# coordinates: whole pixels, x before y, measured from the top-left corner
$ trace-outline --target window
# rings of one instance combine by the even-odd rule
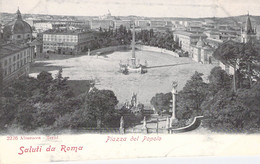
[[[19,53],[17,56],[17,61],[19,58]]]
[[[21,35],[17,35],[17,38],[21,38]]]
[[[12,70],[10,65],[9,68],[9,74],[11,74]]]
[[[6,66],[8,61],[6,60],[5,59],[4,66]]]
[[[13,62],[15,62],[16,58],[16,56],[13,56]]]
[[[17,70],[16,69],[15,66],[15,62],[13,65],[13,71]]]
[[[7,74],[7,69],[4,69],[4,75],[7,76],[8,72]]]
[[[17,62],[17,70],[20,66],[19,65],[19,62]]]

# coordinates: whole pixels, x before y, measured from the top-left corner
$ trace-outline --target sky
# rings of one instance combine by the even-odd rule
[[[16,13],[18,6],[22,14],[23,13],[41,14],[60,15],[89,16],[98,16],[102,15],[107,14],[109,10],[113,16],[125,16],[132,15],[150,17],[188,17],[192,18],[209,17],[222,17],[231,16],[244,15],[250,12],[250,15],[256,15],[260,16],[260,0],[0,0],[0,11],[3,12]]]

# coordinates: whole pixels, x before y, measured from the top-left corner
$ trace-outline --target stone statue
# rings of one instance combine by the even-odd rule
[[[143,129],[146,129],[147,128],[146,117],[147,116],[144,116],[143,125]]]
[[[172,93],[177,93],[177,90],[178,82],[174,81],[172,83]]]
[[[88,56],[90,56],[90,49],[88,49]]]

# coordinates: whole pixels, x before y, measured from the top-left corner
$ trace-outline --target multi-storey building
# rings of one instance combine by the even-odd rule
[[[173,37],[174,41],[178,43],[179,47],[181,47],[181,48],[184,52],[188,52],[190,55],[190,50],[191,50],[190,48],[193,43],[193,45],[195,44],[199,41],[200,37],[203,39],[205,39],[207,36],[205,34],[199,33],[195,33],[184,31],[174,31],[173,33]]]
[[[69,21],[61,20],[43,20],[27,19],[26,22],[32,26],[35,31],[39,33],[51,29],[70,28],[74,28],[89,29],[90,24],[89,21],[83,21],[67,20]]]
[[[54,53],[63,54],[68,54],[72,55],[73,54],[77,54],[81,52],[85,49],[85,50],[89,48],[91,42],[94,38],[94,36],[95,32],[91,31],[83,31],[75,30],[77,31],[65,30],[49,30],[43,33],[43,52],[50,53],[50,52]]]
[[[114,29],[117,29],[122,25],[128,29],[132,28],[131,27],[131,20],[115,20],[113,21],[114,23]]]
[[[205,44],[205,43],[201,38],[200,36],[200,40],[196,43],[197,44],[191,45],[190,55],[193,60],[200,63],[205,64],[209,64],[216,63],[216,61],[213,57],[212,55],[214,51],[215,50],[211,47]]]
[[[9,84],[15,80],[16,79],[22,76],[26,76],[29,74],[30,64],[33,60],[34,56],[34,48],[30,43],[32,39],[32,29],[30,25],[24,21],[23,20],[20,12],[18,8],[16,15],[17,13],[17,15],[16,19],[4,25],[3,32],[2,30],[3,35],[1,40],[3,40],[0,45],[0,65],[1,69],[3,72],[3,80],[4,84]]]
[[[114,24],[112,20],[91,20],[90,23],[90,29],[95,30],[99,30],[100,28],[105,29],[113,28],[114,26]]]
[[[151,20],[150,23],[151,28],[164,27],[167,25],[167,21],[161,20]]]
[[[40,21],[36,23],[35,22],[33,26],[35,30],[39,33],[40,31],[40,33],[48,30],[53,28],[53,24],[50,22],[42,21]]]
[[[3,80],[4,84],[10,84],[13,80],[18,78],[22,76],[28,76],[30,68],[30,64],[33,60],[34,56],[34,49],[29,44],[25,43],[7,43],[9,44],[1,45],[0,48],[0,66],[2,67],[3,73]]]
[[[146,29],[150,27],[150,21],[148,20],[136,20],[135,23],[136,26],[141,28],[142,29]]]

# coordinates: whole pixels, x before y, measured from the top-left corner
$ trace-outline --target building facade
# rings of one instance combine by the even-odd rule
[[[100,28],[105,29],[113,28],[114,26],[114,24],[112,20],[91,20],[90,23],[90,29],[95,30],[99,30]]]
[[[13,79],[17,79],[23,76],[27,76],[29,75],[30,67],[30,63],[33,62],[34,56],[34,49],[29,44],[25,43],[7,43],[9,44],[1,45],[0,52],[0,66],[2,67],[3,73],[3,80],[4,84],[7,84],[12,83]]]
[[[205,64],[211,64],[216,62],[213,57],[212,55],[214,51],[214,49],[206,45],[202,39],[200,37],[200,40],[195,44],[197,45],[191,45],[190,55],[193,60],[200,63]]]
[[[138,27],[142,29],[146,29],[150,28],[150,21],[148,20],[136,20],[135,23],[136,27]]]
[[[150,23],[151,28],[165,27],[167,25],[167,21],[161,20],[151,20]]]
[[[90,43],[94,40],[94,36],[95,32],[91,31],[79,31],[61,30],[50,30],[43,33],[43,52],[49,53],[66,54],[72,55],[77,54],[89,48]]]
[[[131,22],[132,24],[131,20],[115,20],[113,21],[114,23],[114,29],[119,29],[121,25],[125,27],[127,28],[125,29],[130,29],[131,27]]]
[[[181,47],[181,48],[184,52],[188,52],[190,55],[191,51],[191,45],[195,45],[199,40],[200,38],[205,39],[207,36],[205,34],[199,33],[195,33],[184,31],[174,31],[173,34],[173,38],[175,42],[177,42],[179,47]]]

